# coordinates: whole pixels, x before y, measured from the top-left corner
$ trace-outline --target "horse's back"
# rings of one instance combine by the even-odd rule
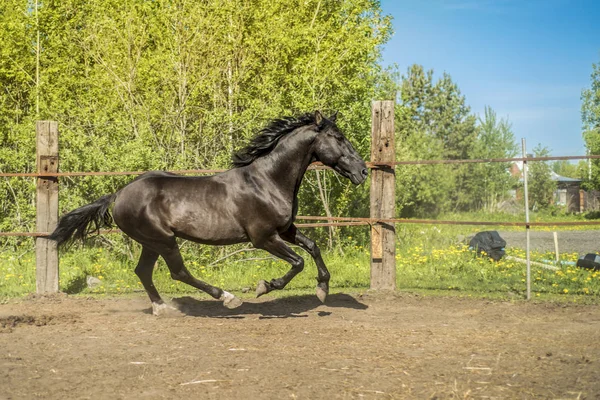
[[[142,175],[119,191],[113,212],[115,221],[122,230],[135,239],[138,234],[146,235],[153,233],[158,236],[165,235],[171,237],[176,236],[203,243],[216,244],[239,243],[247,240],[245,231],[234,216],[240,211],[225,181],[220,176],[200,177],[187,177],[161,171],[152,171]]]
[[[171,172],[165,171],[155,170],[157,171],[149,171],[142,174],[135,178],[130,184],[134,183],[134,182],[149,178],[160,177],[182,177],[182,175],[179,175]]]

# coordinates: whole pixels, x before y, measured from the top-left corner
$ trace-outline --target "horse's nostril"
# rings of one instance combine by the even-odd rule
[[[366,168],[361,171],[363,177],[367,177],[368,175],[368,168],[367,170]]]

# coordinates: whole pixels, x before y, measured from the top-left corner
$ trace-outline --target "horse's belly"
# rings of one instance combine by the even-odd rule
[[[222,245],[239,243],[248,241],[248,237],[245,231],[236,221],[217,215],[208,213],[200,218],[192,218],[181,222],[172,227],[174,234],[179,237],[196,242],[205,244]]]

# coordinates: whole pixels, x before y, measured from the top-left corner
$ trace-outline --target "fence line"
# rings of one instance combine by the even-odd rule
[[[600,225],[600,221],[584,221],[562,222],[524,222],[500,221],[496,222],[486,221],[464,221],[444,220],[422,219],[404,219],[400,218],[384,219],[372,218],[350,217],[332,217],[310,216],[298,216],[297,219],[308,220],[348,221],[349,222],[361,222],[365,224],[386,223],[399,223],[445,225],[480,225],[503,226],[520,226],[524,227],[528,226],[577,226]]]
[[[297,216],[298,220],[309,222],[295,224],[300,228],[334,227],[370,225],[371,235],[371,289],[393,289],[395,285],[395,242],[394,225],[400,224],[516,226],[528,228],[546,226],[600,226],[600,221],[559,222],[463,221],[395,218],[394,167],[404,165],[463,164],[505,162],[523,162],[565,160],[600,159],[600,155],[570,156],[527,157],[525,152],[522,157],[458,160],[423,160],[395,161],[393,124],[394,118],[393,102],[381,102],[377,101],[372,104],[371,162],[367,162],[367,167],[374,170],[371,176],[370,218],[348,217]],[[0,172],[0,177],[7,178],[17,177],[37,178],[37,199],[44,198],[54,199],[58,194],[58,177],[94,176],[119,176],[140,175],[148,171],[62,172],[48,166],[58,165],[58,153],[49,158],[42,150],[58,143],[58,129],[51,129],[53,136],[45,139],[37,144],[37,172],[23,173]],[[36,267],[38,274],[37,288],[38,292],[58,292],[58,279],[47,279],[50,275],[58,277],[58,263],[48,262],[49,258],[39,257],[40,249],[48,240],[41,238],[36,241]],[[37,205],[38,223],[35,232],[0,232],[0,237],[40,237],[48,235],[52,224],[40,225],[40,221],[44,222],[52,215],[58,216],[58,203],[53,201]],[[212,174],[226,171],[226,169],[188,169],[169,172],[180,174]],[[309,166],[310,170],[331,169],[320,163],[314,163]],[[120,229],[108,229],[97,232],[101,234],[119,233]],[[38,121],[38,127],[48,125],[55,126],[56,122]],[[56,246],[44,252],[57,257]],[[39,285],[45,279],[49,285]],[[529,299],[529,279],[527,287]]]
[[[298,228],[337,227],[359,226],[379,224],[412,224],[435,225],[456,225],[479,226],[502,226],[531,227],[549,227],[572,226],[600,226],[600,221],[545,222],[523,222],[501,221],[496,222],[486,221],[465,221],[445,220],[423,219],[404,219],[400,218],[386,219],[354,217],[336,217],[314,216],[297,216],[296,220],[321,221],[332,221],[325,223],[305,223],[295,224]],[[49,235],[49,232],[0,232],[0,237],[39,237]],[[112,229],[108,230],[100,230],[100,234],[110,234],[122,232],[118,229]]]
[[[501,158],[479,159],[448,160],[426,160],[404,161],[397,161],[389,163],[377,163],[377,165],[385,165],[389,166],[404,165],[419,165],[442,164],[459,164],[480,163],[501,162],[544,161],[572,160],[595,159],[600,159],[600,155],[586,155],[584,156],[554,156],[532,157]]]
[[[74,172],[39,173],[38,172],[24,173],[0,173],[0,177],[69,177],[92,176],[118,176],[141,175],[149,171],[100,171],[90,172],[76,171]],[[185,175],[188,174],[211,174],[225,172],[229,169],[188,169],[184,170],[171,170],[166,172]],[[315,162],[308,167],[309,170],[319,170],[332,169],[319,162]]]
[[[384,167],[392,167],[402,165],[421,165],[444,164],[464,164],[479,163],[537,161],[579,160],[590,159],[600,159],[600,155],[588,155],[584,156],[556,156],[534,157],[501,158],[481,159],[451,160],[418,160],[404,161],[382,162],[367,162],[367,168],[374,169]],[[25,173],[4,173],[0,172],[0,177],[68,177],[91,176],[117,176],[140,175],[149,171],[115,171],[93,172],[60,172],[52,173],[48,172],[42,173],[37,172]],[[168,172],[179,174],[207,174],[218,173],[227,171],[227,169],[188,169],[184,170],[173,170]],[[315,162],[309,166],[308,170],[323,170],[332,169],[319,162]]]

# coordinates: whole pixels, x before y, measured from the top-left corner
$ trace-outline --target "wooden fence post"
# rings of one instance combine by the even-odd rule
[[[38,237],[36,241],[36,293],[55,293],[59,291],[58,270],[58,254],[56,242]],[[37,178],[37,198],[36,205],[37,209],[36,228],[37,232],[52,232],[56,227],[58,220],[58,177],[41,177]],[[37,172],[42,174],[46,172],[53,173],[58,172],[58,124],[54,121],[38,121],[36,125],[37,167]]]
[[[377,290],[395,290],[396,286],[395,241],[395,224],[382,223],[372,224],[371,233],[371,277],[370,288]],[[371,159],[372,163],[383,162],[395,162],[394,101],[374,101],[372,105],[372,130]],[[395,174],[394,167],[382,166],[373,169],[371,173],[370,204],[370,217],[384,219],[395,218]]]

